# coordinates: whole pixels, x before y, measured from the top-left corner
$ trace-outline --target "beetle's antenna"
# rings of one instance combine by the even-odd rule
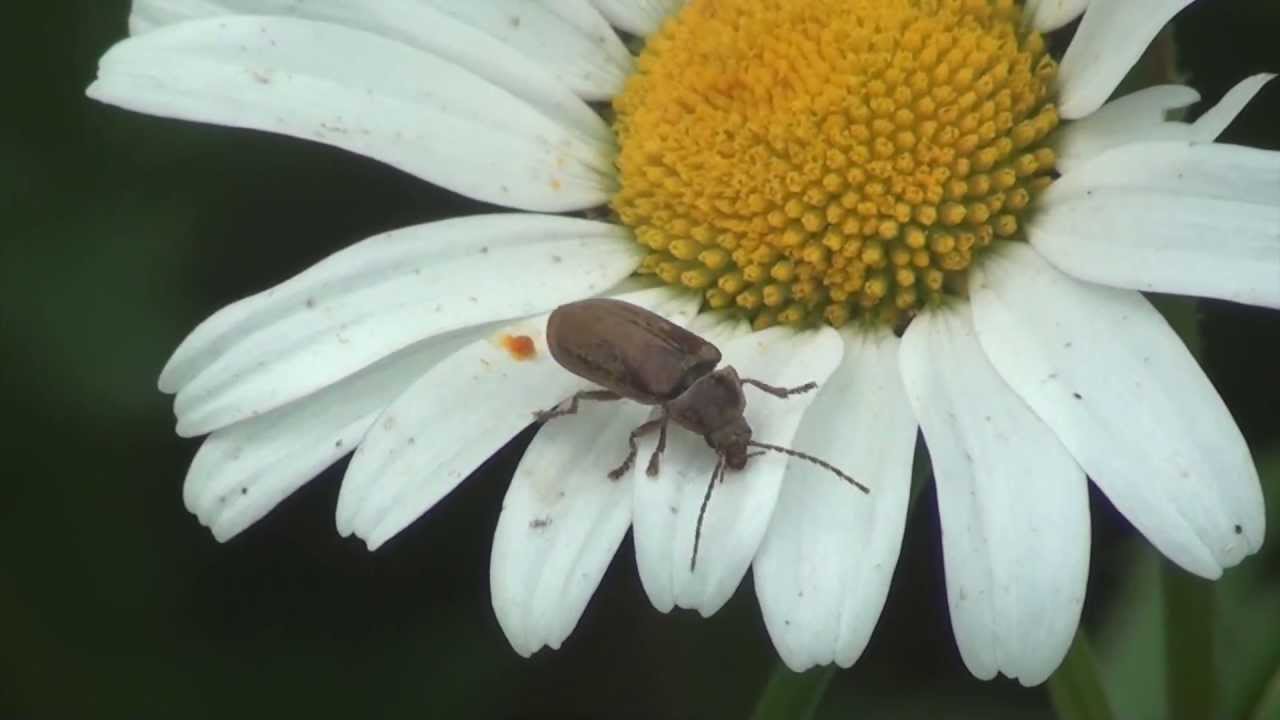
[[[691,573],[695,570],[702,527],[705,514],[712,492],[718,478],[723,476],[725,465],[724,455],[720,455],[709,481],[696,523],[694,544],[691,557],[690,568]]]
[[[804,459],[828,470],[865,493],[870,494],[869,488],[829,463],[809,454],[783,447],[759,442],[753,440],[746,443],[750,446],[757,447]]]

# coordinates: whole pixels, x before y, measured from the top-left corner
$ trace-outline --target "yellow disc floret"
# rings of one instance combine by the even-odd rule
[[[1055,156],[1044,140],[1059,122],[1051,96],[1056,68],[1040,36],[1022,29],[1020,7],[1012,0],[691,0],[649,40],[623,93],[614,100],[621,186],[611,207],[649,251],[640,271],[701,292],[712,308],[740,307],[761,327],[777,323],[800,325],[822,320],[835,325],[862,318],[894,323],[951,293],[963,293],[964,276],[977,255],[994,240],[1020,234],[1020,215],[1052,176]]]

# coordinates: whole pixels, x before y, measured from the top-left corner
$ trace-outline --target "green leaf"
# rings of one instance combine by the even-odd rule
[[[1214,610],[1214,589],[1212,583],[1193,576],[1165,560],[1162,564],[1161,581],[1164,599],[1166,694],[1169,716],[1172,720],[1212,718],[1219,699],[1214,660],[1215,615]],[[1155,303],[1198,361],[1203,363],[1203,338],[1201,332],[1198,302],[1190,298],[1160,297]]]
[[[1217,688],[1214,661],[1214,589],[1212,583],[1192,575],[1165,561],[1162,576],[1165,599],[1164,605],[1167,685],[1169,716],[1172,720],[1198,720],[1214,717],[1217,700]]]
[[[752,720],[808,720],[813,717],[836,670],[835,666],[827,666],[796,674],[779,663],[764,691],[752,716]]]
[[[1115,713],[1126,720],[1163,720],[1167,717],[1164,666],[1165,650],[1163,596],[1161,577],[1161,557],[1141,538],[1132,538],[1117,543],[1099,558],[1100,571],[1121,580],[1102,620],[1095,629],[1092,639],[1109,700]]]
[[[1148,296],[1148,298],[1180,337],[1197,361],[1203,363],[1202,351],[1203,341],[1200,322],[1200,309],[1197,299],[1177,296]]]
[[[1274,704],[1280,670],[1280,623],[1275,622],[1276,608],[1280,606],[1280,583],[1275,573],[1280,547],[1271,537],[1254,557],[1247,558],[1237,567],[1228,569],[1216,586],[1215,601],[1216,633],[1215,642],[1219,707],[1224,717],[1241,718],[1267,717],[1280,720]],[[1280,527],[1280,451],[1274,449],[1269,452],[1254,452],[1267,504],[1267,527]],[[1266,714],[1268,692],[1272,694],[1270,715]]]
[[[1254,710],[1249,716],[1250,720],[1280,720],[1280,668],[1277,668],[1264,689],[1262,696]]]
[[[1063,720],[1110,720],[1113,716],[1102,682],[1097,661],[1084,631],[1079,629],[1072,645],[1062,664],[1049,679],[1048,686],[1051,702],[1055,709],[1057,716]]]

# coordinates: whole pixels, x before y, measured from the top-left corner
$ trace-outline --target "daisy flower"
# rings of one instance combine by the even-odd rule
[[[361,153],[468,197],[514,210],[408,227],[359,242],[271,289],[222,309],[190,333],[162,372],[160,389],[173,394],[180,435],[207,435],[185,480],[185,504],[222,541],[240,533],[323,469],[354,450],[338,499],[337,528],[377,549],[432,507],[543,409],[590,385],[556,366],[545,347],[546,314],[568,300],[619,296],[683,323],[719,345],[739,373],[781,386],[817,381],[820,391],[782,400],[747,391],[755,437],[823,457],[873,487],[868,497],[810,464],[767,453],[719,486],[707,511],[697,570],[688,567],[697,514],[716,457],[697,436],[673,430],[659,475],[605,479],[650,409],[630,402],[593,404],[541,428],[512,479],[495,535],[490,574],[496,618],[519,654],[559,647],[574,627],[629,527],[643,584],[654,607],[715,613],[751,569],[769,635],[790,668],[853,663],[864,649],[882,608],[903,538],[916,431],[924,433],[936,479],[948,600],[958,649],[973,675],[1041,683],[1060,663],[1078,625],[1091,547],[1087,482],[1091,479],[1159,551],[1190,572],[1213,579],[1261,546],[1264,502],[1251,456],[1229,412],[1192,357],[1141,291],[1178,293],[1280,308],[1280,154],[1213,142],[1269,77],[1247,78],[1192,124],[1165,118],[1199,99],[1190,87],[1164,84],[1106,102],[1153,37],[1189,0],[789,0],[476,0],[304,0],[134,0],[129,37],[104,55],[90,97],[139,112],[286,134]],[[1043,34],[1083,16],[1063,58],[1050,57]]]

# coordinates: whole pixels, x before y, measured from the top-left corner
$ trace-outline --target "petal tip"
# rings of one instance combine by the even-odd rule
[[[208,527],[215,541],[221,544],[225,544],[239,534],[243,528],[228,526],[222,523],[217,522],[214,518],[204,517],[200,521]]]
[[[356,534],[355,521],[359,508],[358,503],[347,493],[343,491],[347,489],[345,485],[340,490],[335,515],[335,529],[341,538],[349,538]]]
[[[376,551],[382,547],[386,542],[386,538],[380,537],[374,534],[365,534],[357,530],[355,535],[365,542],[366,550],[371,553]]]
[[[1028,688],[1039,686],[1046,682],[1057,666],[1055,666],[1047,672],[1037,672],[1033,674],[1024,673],[1020,675],[1013,676],[1021,686]]]
[[[1179,563],[1180,567],[1190,573],[1206,580],[1215,581],[1221,579],[1223,572],[1223,568],[1219,565],[1215,563],[1207,563],[1203,564],[1197,563],[1193,567],[1188,564]]]
[[[541,647],[530,649],[526,647],[519,646],[513,642],[511,644],[514,651],[522,658],[528,660],[541,648]]]
[[[223,527],[215,523],[210,529],[215,541],[221,544],[225,544],[239,534],[240,529]]]
[[[783,663],[791,672],[798,673],[802,673],[817,667],[829,665],[831,661],[818,662],[806,657],[802,657],[794,652],[785,652],[779,651],[779,656]]]
[[[171,358],[162,369],[156,380],[157,388],[163,393],[172,395],[176,395],[181,388],[181,382],[177,375],[173,359]]]
[[[175,432],[179,437],[188,438],[193,438],[208,434],[211,430],[203,428],[198,424],[193,422],[188,418],[178,418],[175,428]]]

